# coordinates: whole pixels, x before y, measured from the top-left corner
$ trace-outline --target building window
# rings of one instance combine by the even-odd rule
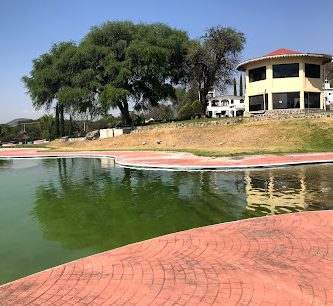
[[[320,65],[312,64],[305,64],[305,76],[309,78],[320,78]]]
[[[299,75],[299,64],[297,63],[293,64],[285,64],[273,65],[273,78],[279,78],[298,77]]]
[[[266,95],[262,95],[250,96],[249,99],[249,111],[260,111],[267,110],[268,108],[268,94],[264,94]]]
[[[263,80],[267,79],[266,78],[266,66],[262,67],[261,67],[254,69],[249,70],[249,82],[253,82]]]
[[[232,98],[230,103],[233,104],[234,104],[234,100]]]
[[[241,98],[240,103],[244,103],[244,99],[242,99]]]
[[[285,109],[296,108],[300,108],[300,93],[298,92],[290,92],[286,93],[273,93],[273,109]]]
[[[229,101],[227,100],[223,100],[221,102],[223,107],[224,106],[228,106],[229,105]]]
[[[320,93],[306,92],[305,91],[304,96],[305,108],[320,108]]]
[[[219,106],[219,101],[217,100],[212,100],[211,105],[212,107],[216,107]]]

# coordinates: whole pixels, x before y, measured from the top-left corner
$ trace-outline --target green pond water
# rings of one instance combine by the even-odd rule
[[[309,210],[333,209],[333,165],[308,166],[250,171],[224,172],[181,172],[134,170],[114,166],[112,159],[69,158],[67,159],[40,159],[0,160],[0,284],[70,261],[89,255],[139,241],[165,234],[211,224],[260,216]]]

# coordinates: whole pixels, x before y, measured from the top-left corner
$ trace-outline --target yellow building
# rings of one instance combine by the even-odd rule
[[[324,64],[332,61],[332,56],[323,54],[305,53],[284,49],[279,49],[262,57],[248,60],[239,64],[236,68],[240,71],[245,71],[246,77],[246,85],[245,108],[245,112],[263,112],[267,110],[282,109],[308,109],[312,108],[321,109],[325,107],[323,90],[324,76]]]

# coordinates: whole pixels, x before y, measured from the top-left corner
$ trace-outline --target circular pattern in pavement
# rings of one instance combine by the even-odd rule
[[[333,303],[333,211],[322,211],[290,214],[258,218],[210,226],[168,235],[127,246],[78,260],[22,279],[0,287],[0,305],[130,305],[259,305],[328,305]]]

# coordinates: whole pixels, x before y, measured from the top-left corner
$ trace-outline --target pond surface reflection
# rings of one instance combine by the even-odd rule
[[[333,189],[331,185],[333,174],[333,165],[309,166],[251,171],[225,172],[180,172],[133,170],[115,166],[112,159],[100,159],[69,158],[67,159],[15,160],[0,162],[0,284],[41,270],[88,255],[165,234],[211,224],[273,214],[310,210],[333,209]]]

